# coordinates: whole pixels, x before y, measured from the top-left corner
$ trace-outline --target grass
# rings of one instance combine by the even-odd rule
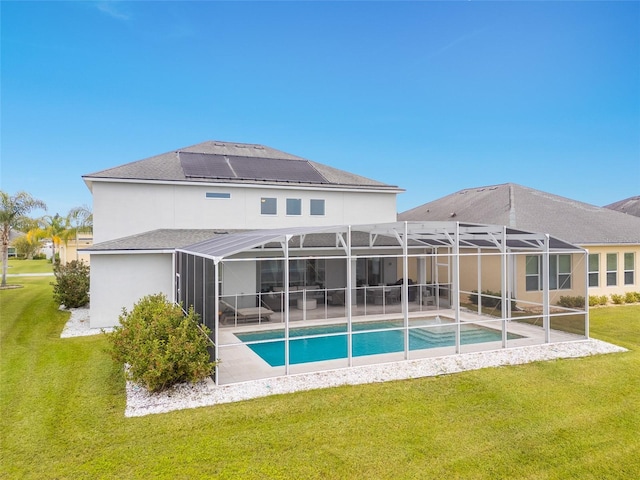
[[[47,260],[27,260],[9,259],[7,272],[8,274],[43,273],[53,273],[53,265]],[[1,268],[1,261],[0,266]]]
[[[23,289],[0,291],[0,386],[0,459],[0,478],[244,478],[524,478],[531,479],[576,478],[583,479],[640,478],[640,306],[598,308],[591,315],[592,336],[628,347],[627,353],[489,369],[448,376],[303,392],[237,403],[130,419],[124,418],[125,397],[122,370],[110,361],[103,336],[63,339],[58,336],[69,314],[56,310],[48,278],[25,278]]]

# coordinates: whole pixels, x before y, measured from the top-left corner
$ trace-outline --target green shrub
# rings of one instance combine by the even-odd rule
[[[600,301],[599,296],[591,295],[589,297],[589,305],[590,307],[597,306],[601,303],[599,303]]]
[[[599,296],[599,304],[603,306],[607,305],[608,303],[608,299],[607,295],[603,295]]]
[[[635,303],[640,302],[640,292],[626,292],[624,301],[626,302],[624,303]]]
[[[560,306],[570,308],[580,308],[584,307],[585,303],[585,298],[582,296],[561,296],[557,304]]]
[[[54,274],[56,278],[56,283],[53,282],[54,298],[57,303],[68,308],[74,308],[81,307],[89,303],[89,293],[90,285],[89,266],[80,261],[74,260],[65,265],[57,264],[54,265]]]
[[[625,298],[623,295],[619,294],[611,294],[610,296],[613,303],[616,304],[624,304],[625,302]]]
[[[181,307],[171,302],[162,294],[145,296],[128,313],[125,308],[119,318],[121,326],[115,328],[113,333],[109,334],[112,357],[118,364],[128,364],[127,376],[133,381],[143,385],[151,392],[161,391],[175,384],[186,382],[196,382],[210,375],[215,364],[210,361],[207,349],[209,342],[209,330],[203,325],[198,325],[198,317],[191,307],[185,317]]]
[[[483,290],[481,293],[482,295],[482,306],[487,307],[498,309],[501,308],[501,297],[502,295],[500,291]],[[470,303],[477,305],[478,303],[478,297],[477,290],[472,290],[473,293],[468,296]],[[516,301],[512,299],[511,302],[511,308],[514,309],[516,308]]]

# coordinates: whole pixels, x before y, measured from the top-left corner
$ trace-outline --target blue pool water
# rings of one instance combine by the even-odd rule
[[[336,359],[347,358],[347,345],[346,324],[316,327],[294,328],[289,331],[290,364],[296,364]],[[353,356],[363,356],[404,351],[404,332],[400,330],[387,330],[403,326],[401,322],[366,322],[352,325]],[[271,366],[285,365],[284,329],[259,332],[239,333],[235,335]],[[431,326],[409,330],[409,350],[415,350],[451,346],[455,345],[455,326],[450,324],[441,324],[431,323]],[[461,329],[461,344],[469,344],[502,340],[502,332],[476,325],[462,324]],[[508,333],[508,339],[523,338],[518,334]],[[357,333],[361,330],[388,329],[382,331]],[[249,342],[272,340],[264,343],[251,343]]]

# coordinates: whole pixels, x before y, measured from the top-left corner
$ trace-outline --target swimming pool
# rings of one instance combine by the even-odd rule
[[[296,364],[347,358],[347,328],[345,324],[312,327],[292,328],[289,332],[289,348],[290,364]],[[363,356],[404,351],[404,331],[396,329],[402,326],[402,322],[385,321],[356,323],[352,324],[352,356]],[[285,365],[284,329],[238,333],[235,335],[272,367]],[[409,350],[417,350],[450,346],[455,345],[455,324],[442,324],[432,319],[421,327],[409,330]],[[468,344],[501,341],[502,332],[473,324],[461,324],[460,344]],[[512,333],[508,333],[508,340],[524,337]]]

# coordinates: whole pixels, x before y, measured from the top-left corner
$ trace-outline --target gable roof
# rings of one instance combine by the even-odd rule
[[[606,208],[624,213],[638,217],[640,217],[640,196],[634,196],[626,199],[615,202],[605,206],[604,208]]]
[[[585,245],[616,244],[640,244],[640,219],[632,216],[512,183],[465,189],[398,214],[398,219],[404,221],[442,221],[449,220],[504,225],[515,228],[538,232],[545,232],[574,244]]]
[[[91,190],[93,181],[108,180],[129,180],[171,182],[193,182],[216,183],[321,186],[321,187],[379,189],[401,192],[400,188],[283,152],[264,145],[235,143],[215,141],[209,141],[82,176]]]

